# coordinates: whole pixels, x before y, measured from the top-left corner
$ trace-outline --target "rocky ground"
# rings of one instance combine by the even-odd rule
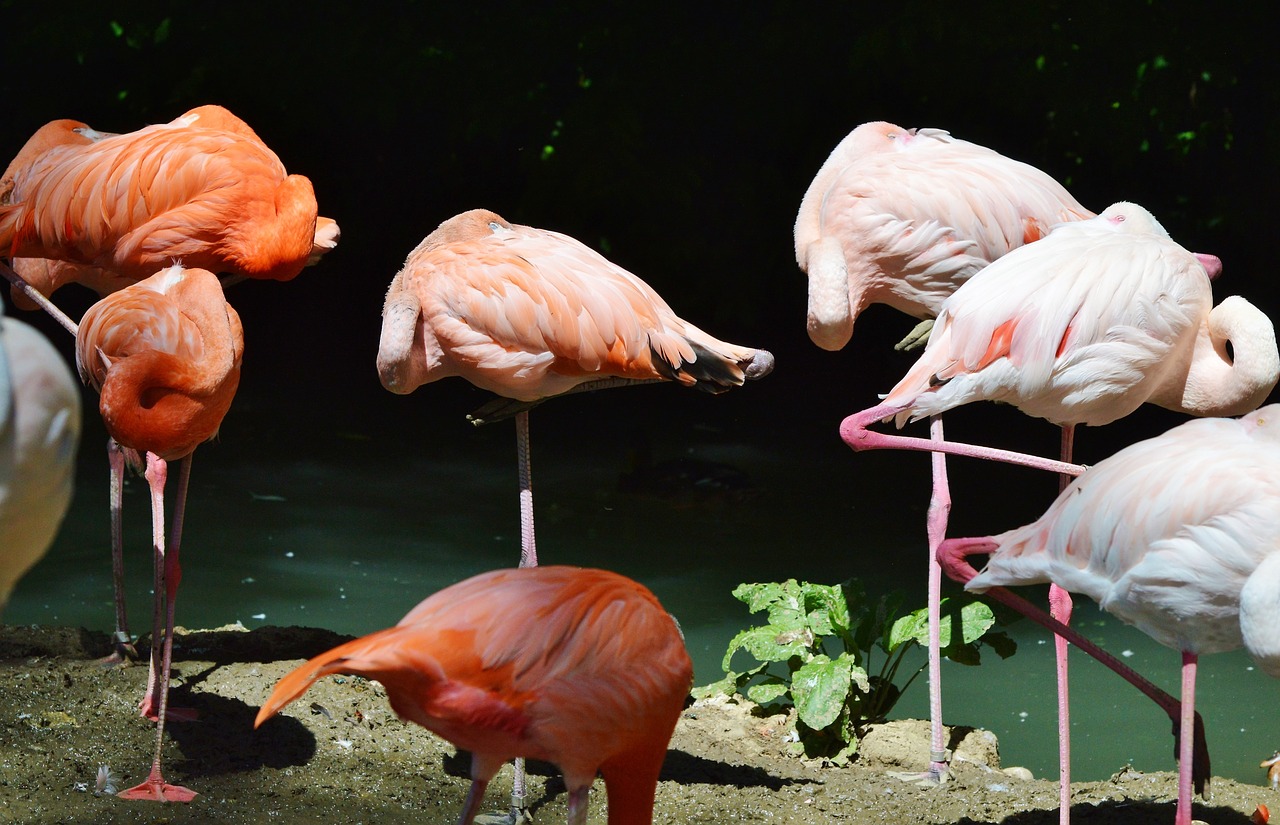
[[[165,749],[166,777],[200,792],[190,805],[129,802],[95,790],[100,766],[107,765],[118,788],[138,783],[147,774],[155,728],[135,712],[146,678],[146,667],[104,669],[94,661],[108,649],[103,635],[67,628],[0,627],[0,823],[257,823],[262,822],[453,823],[468,787],[467,764],[450,745],[394,717],[379,686],[359,678],[324,679],[280,717],[254,732],[252,718],[276,680],[299,662],[341,641],[325,630],[271,628],[193,632],[177,637],[174,705],[198,710],[199,721],[170,724]],[[686,710],[671,745],[659,788],[654,823],[1012,823],[1034,825],[1058,822],[1056,782],[1021,778],[1018,771],[1001,771],[995,737],[985,731],[953,730],[955,779],[941,787],[921,788],[893,776],[922,768],[927,749],[925,724],[894,722],[871,731],[855,764],[845,768],[823,767],[785,755],[786,718],[760,716],[747,706],[721,701],[697,703]],[[1126,771],[1106,781],[1074,785],[1072,819],[1084,823],[1173,823],[1174,775]],[[1215,778],[1212,801],[1198,803],[1196,817],[1210,823],[1245,824],[1259,803],[1280,808],[1280,794],[1268,788]],[[551,767],[534,765],[531,797],[538,823],[564,821],[566,793]],[[489,789],[493,809],[503,804],[510,789],[505,770]],[[605,821],[603,787],[597,782],[590,821]]]

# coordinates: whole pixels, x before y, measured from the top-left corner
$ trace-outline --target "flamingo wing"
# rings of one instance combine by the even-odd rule
[[[1163,236],[1117,232],[1099,219],[1061,225],[1040,242],[1013,251],[964,284],[943,306],[926,352],[885,399],[887,403],[909,408],[902,418],[932,415],[976,399],[1002,400],[1057,423],[1104,424],[1135,409],[1147,396],[1131,390],[1159,385],[1168,355],[1175,347],[1190,346],[1211,299],[1208,279],[1192,255]]]
[[[529,401],[563,392],[582,382],[608,376],[641,380],[672,379],[691,385],[698,380],[683,368],[699,358],[697,346],[732,359],[750,360],[755,351],[724,344],[680,320],[661,297],[638,278],[566,235],[522,226],[499,226],[486,236],[421,250],[409,259],[402,277],[415,282],[422,319],[441,352],[442,368],[436,377],[461,374],[477,385],[508,397]],[[742,383],[741,369],[724,383]]]
[[[1280,407],[1271,406],[1241,419],[1197,419],[1130,447],[1099,463],[1075,481],[1037,522],[994,537],[999,547],[985,569],[969,584],[973,589],[1050,581],[1095,599],[1102,607],[1171,647],[1205,654],[1240,647],[1239,603],[1242,586],[1266,556],[1280,551],[1280,528],[1273,519],[1280,502]]]

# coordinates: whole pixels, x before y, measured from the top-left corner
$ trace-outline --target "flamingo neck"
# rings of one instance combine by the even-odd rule
[[[1280,613],[1280,552],[1272,551],[1263,560],[1245,582],[1240,598],[1240,623],[1245,648],[1263,671],[1271,676],[1280,678],[1280,624],[1275,620]]]
[[[1273,324],[1267,316],[1243,298],[1232,296],[1213,309],[1199,330],[1193,350],[1181,369],[1174,372],[1179,378],[1166,384],[1166,390],[1151,399],[1160,406],[1198,416],[1232,416],[1251,412],[1264,402],[1280,376],[1280,361]]]

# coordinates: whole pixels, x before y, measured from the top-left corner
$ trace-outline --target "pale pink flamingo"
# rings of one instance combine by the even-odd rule
[[[312,659],[281,679],[257,715],[255,728],[303,694],[314,681],[328,674],[359,674],[383,683],[394,712],[472,753],[472,785],[458,823],[468,825],[474,820],[486,787],[503,763],[517,756],[551,761],[562,770],[568,793],[569,825],[585,825],[589,792],[598,771],[607,787],[609,825],[647,825],[651,822],[656,785],[669,742],[691,686],[693,670],[678,627],[647,588],[613,572],[557,566],[497,570],[479,575],[440,591],[417,606],[397,626],[348,643]]]
[[[74,378],[62,356],[41,333],[17,319],[0,315],[0,614],[20,577],[44,555],[60,527],[71,499],[81,421],[80,395]]]
[[[832,152],[805,193],[795,224],[796,261],[809,277],[808,331],[812,340],[824,349],[839,350],[849,341],[856,317],[872,303],[884,303],[917,318],[926,319],[898,348],[911,348],[919,342],[944,301],[960,285],[997,258],[1044,236],[1057,223],[1093,217],[1057,181],[1038,169],[937,129],[904,129],[888,122],[869,122],[855,128]],[[944,534],[951,502],[934,498],[928,507],[929,563],[929,627],[933,637],[939,630],[941,572],[936,562],[936,538]],[[941,779],[946,769],[940,686],[940,651],[931,644],[928,661],[932,734],[930,779]],[[946,469],[942,456],[934,456],[935,491],[943,489]],[[935,437],[942,439],[941,420],[934,423]]]
[[[1119,202],[1096,218],[1060,225],[1041,241],[1010,253],[961,286],[943,305],[925,353],[878,406],[850,417],[842,423],[841,434],[854,450],[883,447],[934,450],[935,486],[930,512],[930,544],[936,547],[943,537],[948,500],[941,451],[1024,464],[1073,475],[1080,470],[1069,463],[1074,424],[1103,425],[1124,416],[1146,402],[1197,415],[1233,415],[1256,409],[1275,385],[1280,368],[1273,327],[1268,317],[1241,298],[1232,296],[1213,308],[1209,274],[1203,258],[1176,245],[1147,209]],[[885,417],[912,418],[931,416],[975,400],[1001,400],[1063,427],[1062,462],[942,441],[936,420],[934,440],[878,434],[866,427]],[[1064,642],[1058,642],[1062,741],[1062,794],[1067,795],[1069,766]],[[1056,616],[1068,620],[1070,597],[1054,586],[1050,592]]]
[[[448,219],[417,246],[392,281],[385,301],[377,367],[384,388],[402,395],[432,381],[457,375],[508,400],[487,407],[472,418],[477,423],[514,415],[516,420],[521,513],[521,566],[537,566],[529,458],[528,409],[546,398],[576,391],[667,381],[717,394],[770,373],[774,360],[770,353],[720,341],[680,318],[645,282],[574,239],[559,233],[510,223],[491,211],[471,210]],[[517,794],[523,795],[523,780],[518,775]]]
[[[936,317],[943,301],[961,284],[997,258],[1045,235],[1057,223],[1093,217],[1057,181],[1038,169],[937,129],[907,129],[885,122],[868,122],[856,128],[834,149],[809,186],[798,213],[794,231],[797,263],[809,276],[808,330],[812,340],[824,349],[839,350],[849,341],[856,317],[872,303],[884,303],[921,320]]]
[[[939,555],[949,575],[976,593],[985,591],[1007,602],[1004,586],[1051,582],[1094,599],[1102,608],[1183,654],[1181,707],[1170,698],[1160,703],[1179,726],[1177,824],[1190,825],[1191,813],[1195,673],[1199,655],[1244,647],[1265,673],[1280,678],[1280,500],[1280,405],[1272,404],[1239,419],[1206,419],[1187,422],[1157,437],[1134,444],[1094,466],[1073,482],[1037,522],[985,539],[958,539],[945,542]],[[978,574],[965,557],[979,553],[992,556]],[[1016,600],[1012,605],[1021,611],[1030,606]]]
[[[117,291],[174,262],[227,274],[230,280],[246,277],[288,280],[335,246],[339,236],[336,222],[319,216],[311,182],[304,176],[288,174],[277,156],[244,121],[219,105],[196,107],[173,121],[124,134],[103,133],[75,120],[55,120],[34,133],[0,178],[0,255],[12,257],[13,270],[0,269],[12,281],[11,297],[21,309],[44,308],[75,335],[75,324],[48,299],[58,288],[76,282],[102,295]],[[113,576],[116,608],[116,658],[133,656],[124,603],[120,509],[125,461],[116,444],[108,444],[110,466]]]
[[[142,784],[119,793],[123,798],[162,801],[189,801],[196,795],[188,789],[166,783],[161,772],[163,733],[168,709],[168,691],[176,594],[180,578],[179,549],[192,454],[198,445],[215,436],[238,387],[243,348],[243,333],[237,313],[226,302],[216,276],[207,271],[174,265],[100,300],[85,313],[77,333],[77,363],[82,377],[101,393],[99,409],[111,438],[124,449],[145,455],[145,475],[151,490],[155,576],[152,646],[147,690],[140,706],[142,714],[157,721],[155,755],[149,776]],[[164,497],[168,461],[183,459],[173,510],[172,532],[166,547]]]

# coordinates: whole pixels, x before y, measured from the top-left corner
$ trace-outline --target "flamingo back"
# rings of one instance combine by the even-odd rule
[[[649,822],[658,771],[692,680],[692,667],[677,626],[650,591],[635,582],[609,571],[550,566],[493,571],[469,579],[430,596],[393,628],[350,642],[310,661],[282,679],[258,714],[257,725],[300,696],[313,681],[329,673],[358,673],[383,682],[394,711],[474,753],[473,776],[486,780],[505,761],[516,756],[544,759],[562,768],[569,790],[587,786],[604,766],[611,823]]]
[[[493,213],[477,209],[448,220],[413,251],[388,291],[378,363],[385,387],[407,393],[423,383],[458,374],[482,388],[510,398],[531,401],[563,393],[580,384],[605,378],[672,381],[717,393],[770,372],[773,358],[765,352],[720,341],[677,316],[661,296],[637,277],[567,235],[509,223]]]
[[[810,334],[821,347],[837,349],[847,342],[857,315],[871,303],[884,303],[918,318],[936,317],[943,301],[965,281],[996,259],[1047,234],[1056,224],[1093,217],[1057,182],[1038,169],[939,130],[907,130],[888,124],[863,124],[836,148],[807,191],[796,222],[795,243],[798,264],[810,277]]]
[[[183,457],[214,436],[229,407],[238,385],[243,349],[243,332],[237,312],[226,302],[217,279],[211,272],[174,266],[102,299],[87,310],[77,332],[77,364],[82,378],[102,394],[99,407],[110,434],[123,446],[156,454],[167,460]]]
[[[313,252],[317,214],[314,192],[306,177],[287,174],[278,157],[239,119],[219,107],[203,107],[166,124],[150,126],[131,133],[55,144],[36,154],[24,150],[10,167],[12,179],[7,205],[0,207],[0,246],[12,257],[46,257],[99,266],[137,280],[174,261],[182,261],[188,267],[284,281],[297,275]]]
[[[905,408],[898,421],[936,414],[975,400],[1003,401],[1058,424],[1106,424],[1130,413],[1142,403],[1163,395],[1167,385],[1186,375],[1180,354],[1193,352],[1200,327],[1210,313],[1212,299],[1209,278],[1197,258],[1170,239],[1143,208],[1130,204],[1115,204],[1097,218],[1060,225],[1043,240],[1010,252],[964,284],[943,305],[925,353],[885,398],[885,403]],[[1111,219],[1122,212],[1132,219],[1119,225]]]
[[[979,591],[991,586],[1053,582],[1066,589],[1088,595],[1104,609],[1175,649],[1207,654],[1241,647],[1241,591],[1263,563],[1280,553],[1280,525],[1274,515],[1280,508],[1280,405],[1271,405],[1240,419],[1201,418],[1131,446],[1092,467],[1072,483],[1038,521],[993,537],[998,547],[985,568],[966,587]],[[1274,595],[1270,609],[1272,625],[1277,614]]]

